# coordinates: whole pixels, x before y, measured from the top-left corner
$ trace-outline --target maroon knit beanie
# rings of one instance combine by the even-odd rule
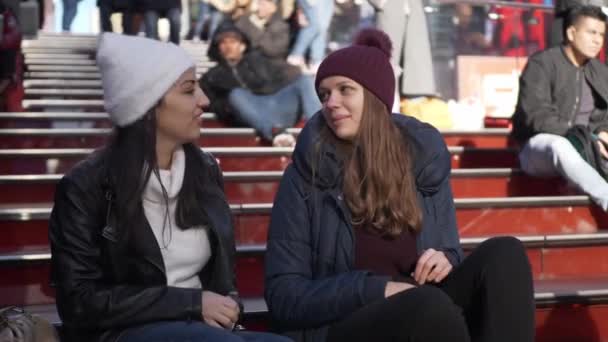
[[[337,50],[326,57],[320,65],[317,72],[315,82],[315,88],[318,92],[319,85],[323,79],[332,76],[342,76],[347,77],[355,81],[372,93],[386,105],[389,113],[391,114],[394,100],[395,84],[395,75],[390,61],[392,45],[390,38],[382,31],[376,29],[368,28],[362,30],[358,33],[353,45]]]

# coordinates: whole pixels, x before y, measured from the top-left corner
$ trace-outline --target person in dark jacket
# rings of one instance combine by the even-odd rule
[[[166,18],[169,22],[169,27],[170,31],[169,40],[178,46],[180,42],[181,18],[181,0],[136,0],[136,7],[144,13],[144,21],[146,37],[154,39],[159,39],[158,30],[158,20],[162,17]]]
[[[231,125],[242,125],[255,128],[264,139],[282,144],[286,136],[280,133],[285,129],[293,126],[302,117],[307,119],[321,107],[311,77],[301,74],[298,69],[285,63],[274,62],[255,49],[250,50],[248,40],[238,28],[230,23],[226,23],[218,28],[208,52],[210,58],[218,63],[201,78],[201,86],[211,100],[210,111],[216,113],[221,120]],[[292,138],[284,143],[290,145],[295,142]]]
[[[17,61],[20,56],[20,52],[22,37],[17,17],[10,7],[6,6],[2,0],[0,0],[0,15],[3,19],[0,23],[0,110],[6,110],[8,106],[7,99],[10,89],[16,85],[18,80],[17,73]]]
[[[390,62],[390,40],[383,32],[368,28],[360,33],[354,45],[332,53],[320,64],[315,84],[324,108],[308,122],[298,137],[292,163],[286,170],[274,202],[268,236],[265,270],[265,296],[274,326],[297,341],[534,341],[534,306],[531,270],[522,243],[511,237],[493,238],[485,241],[465,259],[460,247],[450,180],[450,155],[439,132],[430,125],[400,114],[390,114],[394,93],[393,71]]]
[[[573,8],[566,20],[565,45],[548,49],[531,56],[521,76],[517,106],[513,118],[513,136],[522,146],[519,158],[522,170],[531,175],[542,177],[563,176],[589,195],[603,210],[608,210],[608,183],[583,159],[565,136],[570,128],[578,125],[586,127],[604,142],[608,142],[608,67],[596,58],[603,46],[606,29],[606,17],[599,8],[591,6]],[[608,158],[608,154],[602,143],[597,141],[603,157]]]
[[[270,341],[283,342],[285,338],[270,334],[238,331],[238,320],[242,310],[235,282],[235,246],[231,212],[223,191],[222,174],[214,157],[200,150],[196,143],[200,136],[201,116],[208,100],[197,83],[194,62],[184,50],[174,45],[143,38],[106,33],[101,36],[97,58],[102,77],[105,107],[116,127],[114,135],[109,144],[74,167],[57,185],[49,229],[52,257],[52,278],[57,290],[56,300],[67,341]]]
[[[282,18],[278,8],[277,0],[259,0],[257,3],[257,8],[255,12],[247,15],[242,16],[237,20],[235,24],[244,34],[250,43],[250,48],[259,50],[263,55],[271,59],[280,61],[286,59],[288,53],[290,28],[286,21]]]

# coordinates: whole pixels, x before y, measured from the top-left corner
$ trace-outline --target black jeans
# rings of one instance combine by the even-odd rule
[[[66,32],[70,31],[72,23],[77,14],[79,0],[63,0],[63,8],[62,27],[62,31]]]
[[[180,41],[181,19],[181,10],[178,6],[178,8],[172,8],[165,11],[149,10],[144,11],[144,19],[146,30],[146,37],[154,39],[159,39],[158,30],[158,21],[161,16],[166,17],[169,22],[170,30],[170,41],[179,46]]]
[[[103,0],[98,2],[99,6],[100,20],[100,27],[102,32],[113,32],[112,25],[110,19],[112,14],[116,12],[122,12],[122,28],[124,34],[136,34],[133,31],[133,10],[129,8],[118,9],[113,7],[111,1]]]
[[[490,238],[475,250],[439,285],[425,285],[399,293],[386,299],[377,301],[358,310],[341,321],[336,323],[329,329],[327,341],[438,341],[533,342],[535,336],[533,285],[531,269],[523,245],[517,239],[509,237]]]

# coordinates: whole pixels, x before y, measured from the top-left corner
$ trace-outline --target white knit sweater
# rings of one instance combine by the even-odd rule
[[[182,185],[185,169],[185,157],[183,149],[174,151],[170,170],[159,170],[161,180],[169,197],[169,215],[165,220],[166,207],[163,198],[161,185],[157,177],[152,173],[142,197],[145,215],[155,236],[162,253],[167,279],[167,285],[185,288],[202,288],[198,274],[211,258],[211,249],[209,241],[207,227],[182,230],[175,225],[175,213],[177,201],[177,197]]]

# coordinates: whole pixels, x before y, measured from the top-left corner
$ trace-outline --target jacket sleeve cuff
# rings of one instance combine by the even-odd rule
[[[387,276],[381,276],[371,275],[366,277],[364,287],[364,304],[366,305],[376,300],[385,298],[384,297],[387,282],[391,279]]]
[[[604,125],[604,124],[599,126],[595,129],[594,133],[597,134],[598,134],[603,131],[608,132],[608,125]]]
[[[440,250],[442,251],[452,266],[453,267],[455,267],[460,264],[460,259],[456,252],[454,250],[450,249],[444,249]]]
[[[202,321],[202,289],[191,289],[191,303],[189,307],[188,318],[195,321]]]

